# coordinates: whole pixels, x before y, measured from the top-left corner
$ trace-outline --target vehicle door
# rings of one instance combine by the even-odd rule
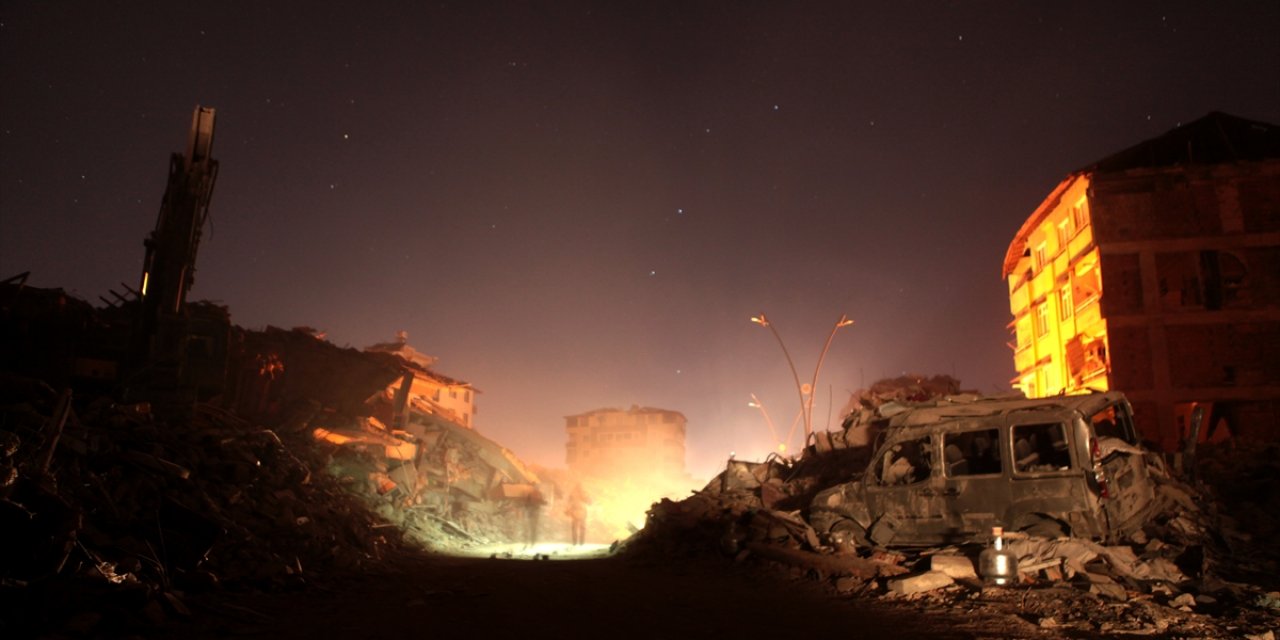
[[[1001,454],[1007,449],[1001,445],[999,424],[974,423],[942,434],[943,488],[941,493],[943,505],[947,514],[952,541],[962,541],[990,531],[992,526],[1009,526],[1002,521],[1010,501],[1011,493],[1005,463],[1007,456]]]
[[[949,527],[942,498],[942,478],[937,469],[939,457],[938,436],[925,434],[913,437],[890,439],[874,459],[865,484],[866,501],[873,520],[868,533],[869,539],[879,545],[937,544],[944,541]]]
[[[1082,467],[1073,445],[1074,433],[1069,427],[1070,413],[1036,411],[1010,415],[1007,440],[1009,446],[1005,450],[1011,470],[1009,510],[1005,513],[1005,526],[1016,530],[1046,516],[1064,522],[1078,522],[1079,516],[1070,515],[1079,512],[1091,512],[1094,502],[1088,492]]]

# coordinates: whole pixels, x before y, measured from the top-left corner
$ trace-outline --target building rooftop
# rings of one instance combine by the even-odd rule
[[[1076,173],[1108,173],[1137,169],[1253,161],[1280,158],[1280,126],[1246,119],[1220,112],[1212,112],[1203,117],[1175,128],[1161,135],[1110,155],[1077,171]]]
[[[1019,229],[1007,252],[1003,264],[1002,277],[1006,279],[1016,266],[1019,259],[1027,255],[1027,237],[1058,204],[1070,185],[1080,177],[1103,173],[1119,173],[1132,170],[1280,159],[1280,126],[1251,120],[1220,112],[1211,112],[1205,116],[1113,154],[1072,172],[1056,186]]]

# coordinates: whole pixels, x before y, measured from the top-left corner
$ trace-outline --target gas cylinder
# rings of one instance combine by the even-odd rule
[[[1002,527],[993,527],[991,533],[992,539],[990,545],[979,554],[979,572],[986,584],[1001,585],[1007,585],[1015,582],[1018,574],[1017,565],[1017,558],[1004,544]]]

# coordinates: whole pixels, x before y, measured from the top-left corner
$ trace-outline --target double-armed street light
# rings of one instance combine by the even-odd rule
[[[812,417],[813,399],[820,370],[835,334],[839,329],[854,324],[853,320],[848,318],[846,314],[842,314],[833,327],[826,341],[818,359],[810,384],[802,386],[794,364],[777,330],[762,312],[760,316],[752,316],[750,321],[770,329],[782,350],[792,373],[799,397],[805,432],[804,443],[808,444],[812,431]]]

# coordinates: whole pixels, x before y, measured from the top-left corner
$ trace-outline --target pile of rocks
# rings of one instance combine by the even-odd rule
[[[6,379],[0,386],[0,440],[4,456],[0,525],[8,541],[0,549],[0,635],[35,632],[64,625],[73,630],[110,634],[162,624],[167,616],[186,615],[184,595],[222,585],[238,588],[281,589],[382,562],[408,549],[398,530],[382,522],[324,470],[328,454],[306,433],[271,430],[210,405],[197,405],[189,419],[179,421],[158,419],[147,404],[120,406],[104,398],[73,409],[68,396],[32,380]]]
[[[975,569],[982,546],[968,545],[926,549],[896,549],[844,546],[837,540],[821,540],[807,522],[807,504],[817,489],[833,484],[830,477],[857,473],[866,460],[850,450],[833,452],[845,458],[794,462],[774,459],[761,463],[730,461],[726,470],[704,488],[683,501],[665,500],[651,508],[647,527],[628,544],[628,554],[674,557],[720,553],[739,562],[761,561],[803,577],[822,581],[838,592],[863,597],[916,602],[928,608],[1004,616],[1029,629],[1060,629],[1062,633],[1152,633],[1170,631],[1202,634],[1260,637],[1280,623],[1280,592],[1276,592],[1275,575],[1260,576],[1257,567],[1275,567],[1277,552],[1240,528],[1260,516],[1230,519],[1229,502],[1214,500],[1212,492],[1174,477],[1159,466],[1150,469],[1157,484],[1158,513],[1124,544],[1106,545],[1078,538],[1046,538],[1020,534],[1009,536],[1009,548],[1018,559],[1017,581],[1003,588],[982,582]],[[1272,461],[1236,464],[1237,473],[1247,476]],[[1255,502],[1268,494],[1255,493]],[[1212,478],[1223,470],[1201,476]]]

